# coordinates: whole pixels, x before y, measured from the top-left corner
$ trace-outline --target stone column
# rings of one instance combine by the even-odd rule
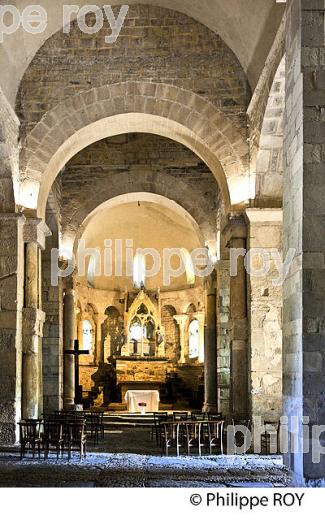
[[[180,349],[181,349],[179,362],[181,363],[185,363],[188,356],[188,349],[186,345],[186,341],[185,326],[188,320],[188,316],[186,314],[183,314],[179,315],[175,315],[174,318],[178,325],[180,330]]]
[[[23,351],[22,364],[22,418],[38,418],[43,412],[42,358],[42,347],[43,325],[45,321],[45,314],[42,310],[41,285],[40,283],[41,273],[41,250],[45,249],[45,238],[51,234],[45,223],[39,219],[28,219],[24,226],[25,258],[25,287],[23,315],[23,340],[22,347]]]
[[[108,316],[105,314],[98,314],[95,316],[96,332],[96,336],[95,334],[96,339],[95,352],[95,363],[99,365],[100,362],[107,363],[107,359],[109,356],[108,354],[104,352],[104,346],[102,343],[102,326]]]
[[[51,280],[51,250],[58,247],[58,231],[54,228],[52,237],[47,240],[46,249],[42,254],[42,294],[43,298],[42,307],[46,315],[43,333],[42,349],[43,355],[43,390],[44,410],[47,414],[62,408],[63,398],[63,291],[62,278],[59,278],[57,286],[53,286]]]
[[[69,408],[74,407],[75,403],[75,358],[73,354],[66,354],[65,351],[74,349],[74,342],[76,338],[75,311],[74,297],[75,293],[73,286],[74,283],[72,278],[66,280],[66,286],[63,301],[64,308],[63,311],[63,335],[64,341],[63,345],[64,351],[64,408]]]
[[[249,334],[249,358],[251,399],[251,410],[252,416],[261,417],[264,421],[278,422],[282,414],[282,288],[283,274],[281,270],[282,256],[282,209],[247,209],[246,213],[249,224],[248,241],[248,249],[251,253],[251,261],[253,269],[248,275],[248,300]]]
[[[231,265],[230,274],[230,300],[231,336],[231,396],[232,412],[233,416],[239,419],[248,418],[249,412],[248,360],[247,329],[247,288],[246,271],[244,263],[244,259],[246,250],[246,242],[247,230],[244,217],[241,215],[232,215],[229,220],[225,230],[230,251],[230,261]]]
[[[283,386],[284,414],[289,420],[289,453],[285,455],[285,462],[293,470],[297,485],[312,484],[316,480],[325,478],[325,462],[323,454],[319,463],[312,461],[311,428],[325,425],[325,289],[325,204],[325,157],[324,153],[325,131],[325,92],[324,29],[325,7],[324,1],[308,0],[287,0],[286,35],[286,102],[284,151],[285,159],[284,194],[284,258],[290,249],[296,253],[284,286],[283,362],[284,366]],[[309,418],[309,453],[303,454],[303,418]]]
[[[0,213],[0,363],[1,367],[0,374],[0,444],[12,444],[19,440],[19,434],[17,423],[21,419],[22,351],[22,317],[24,277],[24,254],[23,231],[25,219],[21,215]]]
[[[206,412],[217,412],[217,340],[216,325],[217,321],[216,312],[216,283],[214,275],[206,283],[206,322],[204,348],[204,374],[205,400],[203,410]]]

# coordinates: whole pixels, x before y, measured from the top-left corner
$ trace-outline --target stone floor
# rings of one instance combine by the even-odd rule
[[[0,487],[214,487],[233,486],[280,487],[290,485],[290,476],[283,466],[281,457],[248,455],[243,457],[237,456],[182,456],[178,458],[174,456],[165,457],[160,455],[160,451],[151,440],[148,430],[143,428],[129,428],[107,432],[104,439],[97,448],[89,444],[87,457],[82,463],[76,454],[69,463],[65,457],[58,462],[53,454],[47,461],[29,458],[21,461],[17,450],[8,450],[0,452]]]

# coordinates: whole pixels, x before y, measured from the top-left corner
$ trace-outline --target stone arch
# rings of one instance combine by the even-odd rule
[[[81,236],[80,232],[84,230],[89,218],[96,212],[108,205],[117,205],[138,200],[159,203],[157,204],[172,206],[178,213],[181,208],[187,213],[187,218],[190,216],[199,229],[199,233],[202,237],[204,242],[214,241],[216,238],[215,221],[215,215],[204,206],[197,204],[197,194],[184,182],[178,179],[171,178],[169,175],[160,173],[159,181],[154,173],[146,176],[145,181],[135,173],[129,172],[119,174],[119,183],[109,185],[109,200],[107,196],[107,191],[94,189],[94,194],[90,191],[85,203],[76,207],[74,211],[71,210],[71,214],[63,229],[63,244],[68,249],[75,239],[76,235]]]
[[[120,354],[121,348],[122,347],[121,340],[121,335],[123,331],[124,325],[123,319],[119,310],[113,305],[111,305],[106,308],[105,312],[106,318],[101,327],[102,332],[101,335],[102,348],[102,352],[104,352],[104,359],[107,360],[111,355],[116,354]]]
[[[286,26],[286,17],[283,16],[275,38],[267,58],[263,69],[247,110],[247,116],[249,121],[251,168],[254,173],[256,170],[256,163],[264,118],[268,103],[269,97],[275,77],[283,59],[285,50]]]
[[[283,56],[276,73],[270,91],[262,125],[256,164],[256,199],[264,204],[267,202],[268,206],[282,206],[283,176],[283,132],[285,101],[285,56]]]
[[[199,239],[203,247],[206,240],[212,240],[214,236],[212,224],[208,229],[204,228],[204,221],[195,219],[194,216],[201,217],[200,208],[197,208],[197,214],[188,212],[184,207],[167,197],[148,192],[137,192],[133,193],[127,193],[120,196],[113,197],[99,205],[82,220],[78,220],[78,226],[72,234],[63,235],[62,240],[63,249],[65,250],[66,254],[71,250],[76,254],[78,240],[80,239],[91,220],[101,211],[108,208],[112,208],[123,204],[136,201],[145,202],[151,202],[169,208],[181,216],[191,224],[199,238]],[[82,211],[81,215],[84,216],[84,212]],[[200,223],[202,223],[202,228],[200,227]]]
[[[248,146],[238,130],[227,117],[211,103],[200,96],[181,88],[164,84],[145,82],[126,82],[91,89],[69,98],[44,115],[25,140],[21,159],[21,183],[19,197],[19,205],[37,210],[39,216],[43,215],[51,185],[58,174],[65,165],[74,155],[87,146],[103,138],[130,132],[154,133],[172,139],[188,147],[206,163],[216,178],[227,206],[240,206],[249,200],[249,184]]]
[[[166,355],[168,358],[177,362],[180,356],[180,332],[179,327],[175,321],[174,317],[177,313],[175,308],[171,305],[163,305],[161,312],[161,318],[164,336],[165,348]]]
[[[192,314],[196,313],[196,309],[197,311],[195,304],[192,303],[188,305],[186,310],[186,314],[192,315]]]
[[[14,184],[18,176],[18,166],[19,162],[18,155],[18,136],[19,122],[16,115],[3,94],[0,87],[0,212],[8,213],[15,211],[15,203]]]

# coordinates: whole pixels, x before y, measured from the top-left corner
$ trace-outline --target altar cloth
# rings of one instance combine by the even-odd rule
[[[159,402],[160,398],[159,395],[159,391],[155,390],[128,390],[125,395],[125,400],[127,403],[127,407],[129,412],[134,413],[141,412],[143,408],[139,407],[139,403],[146,403],[145,412],[157,412],[159,409]]]

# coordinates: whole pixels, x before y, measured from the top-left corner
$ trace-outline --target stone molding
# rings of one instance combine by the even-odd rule
[[[52,235],[52,233],[49,228],[46,224],[44,220],[40,219],[27,219],[24,226],[23,238],[25,243],[37,243],[39,247],[43,250],[45,250],[46,244],[46,238]]]

